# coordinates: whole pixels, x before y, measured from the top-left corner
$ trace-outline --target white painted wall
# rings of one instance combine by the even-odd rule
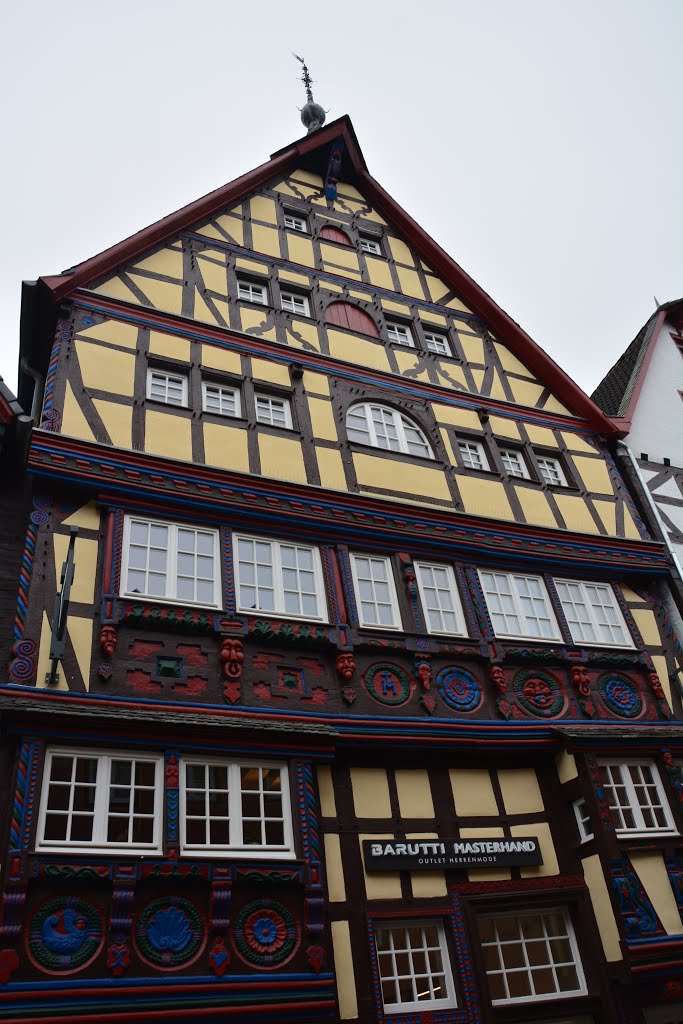
[[[683,357],[670,336],[673,327],[665,321],[657,339],[632,420],[631,430],[626,440],[637,459],[645,452],[653,462],[662,462],[664,458],[669,458],[672,465],[683,466],[683,400],[679,394],[683,389]]]

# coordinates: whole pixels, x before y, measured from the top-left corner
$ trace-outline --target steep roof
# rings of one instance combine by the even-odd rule
[[[344,116],[273,154],[269,161],[64,273],[58,276],[41,278],[32,301],[44,303],[46,292],[55,306],[62,299],[127,262],[140,257],[171,236],[218,212],[260,186],[301,164],[326,170],[332,145],[342,140],[344,149],[340,178],[356,186],[402,233],[419,254],[459,295],[464,302],[488,323],[494,332],[574,413],[587,419],[597,432],[614,435],[618,429],[566,373],[531,338],[399,205],[369,173],[350,119]],[[34,360],[43,362],[45,354],[37,351],[28,331],[24,338]]]
[[[631,421],[640,385],[645,374],[651,353],[663,322],[671,312],[683,314],[683,300],[679,299],[660,305],[656,311],[643,326],[624,352],[608,372],[590,397],[608,416],[624,420],[623,426],[627,429]]]

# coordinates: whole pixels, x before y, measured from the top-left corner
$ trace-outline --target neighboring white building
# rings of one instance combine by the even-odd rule
[[[625,432],[624,440],[637,464],[641,480],[651,500],[645,510],[655,533],[661,532],[669,544],[680,584],[677,603],[680,612],[683,606],[683,579],[681,575],[683,562],[683,298],[661,305],[643,327],[594,392],[592,398]]]

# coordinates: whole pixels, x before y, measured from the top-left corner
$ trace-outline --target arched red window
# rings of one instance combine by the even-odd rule
[[[320,232],[320,237],[341,244],[348,246],[352,245],[351,240],[345,232],[339,228],[329,225],[322,228]]]
[[[326,308],[326,322],[374,337],[380,337],[377,327],[371,316],[357,306],[344,302],[333,302]]]

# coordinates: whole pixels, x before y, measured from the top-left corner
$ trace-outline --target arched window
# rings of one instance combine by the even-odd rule
[[[346,419],[347,435],[350,440],[380,448],[433,459],[434,455],[425,434],[414,422],[405,415],[392,408],[372,403],[360,403],[349,408]]]
[[[325,316],[328,323],[345,328],[374,337],[379,337],[379,332],[375,323],[371,316],[357,306],[344,302],[334,302],[327,306]]]
[[[331,225],[327,225],[322,228],[320,232],[320,237],[324,239],[348,246],[353,245],[348,235],[341,229]]]

